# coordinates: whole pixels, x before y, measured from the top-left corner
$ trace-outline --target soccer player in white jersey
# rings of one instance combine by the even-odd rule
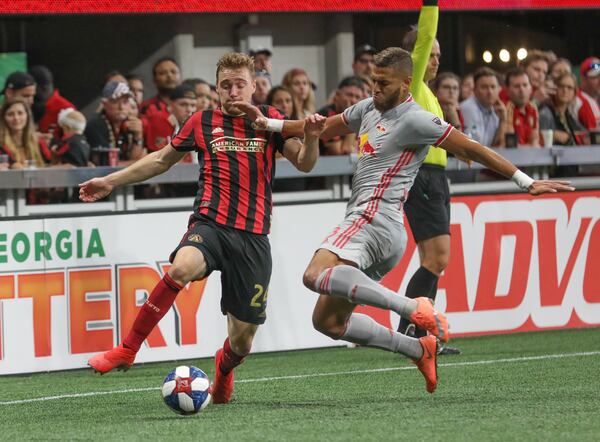
[[[413,359],[425,378],[427,391],[432,393],[437,385],[437,337],[444,342],[448,340],[448,326],[444,315],[435,311],[426,293],[416,299],[406,298],[388,289],[377,282],[398,263],[405,250],[406,234],[403,222],[403,205],[417,172],[431,145],[437,145],[460,157],[476,161],[512,180],[523,189],[535,196],[542,193],[573,190],[566,181],[534,181],[501,156],[469,138],[414,102],[409,92],[411,82],[412,62],[410,53],[400,48],[387,48],[376,55],[373,76],[374,94],[338,115],[328,118],[323,136],[327,137],[355,132],[359,139],[359,158],[352,185],[352,193],[344,219],[320,245],[304,274],[303,280],[306,287],[320,294],[313,313],[313,324],[318,331],[332,338],[400,353]],[[381,325],[368,316],[352,312],[358,303],[391,310],[432,333],[419,339],[409,337]],[[243,109],[258,127],[293,134],[302,134],[303,121],[278,121],[266,119],[249,104],[241,104]]]

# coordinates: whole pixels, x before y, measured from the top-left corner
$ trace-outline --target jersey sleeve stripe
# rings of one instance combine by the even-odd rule
[[[439,146],[449,135],[454,128],[452,125],[449,125],[448,127],[440,138],[434,143],[432,144],[435,146]]]
[[[346,116],[344,112],[342,112],[341,115],[343,123],[347,126],[349,126],[349,121],[348,121]]]

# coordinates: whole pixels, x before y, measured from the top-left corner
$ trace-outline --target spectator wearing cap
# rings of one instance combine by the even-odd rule
[[[141,106],[144,98],[144,83],[142,77],[136,74],[129,74],[125,77],[133,97],[137,104],[137,106]]]
[[[271,75],[272,73],[272,67],[271,63],[272,51],[267,48],[263,47],[259,47],[250,50],[249,54],[254,60],[254,66],[256,72],[263,71]]]
[[[207,110],[211,108],[211,91],[210,84],[202,79],[194,78],[184,80],[183,84],[189,85],[194,88],[197,98],[196,103],[196,111],[202,111]]]
[[[267,99],[268,94],[272,86],[270,74],[267,71],[262,70],[256,71],[255,76],[256,88],[254,93],[252,97],[253,104],[258,105],[265,104]]]
[[[364,44],[356,47],[352,68],[355,76],[363,78],[371,78],[372,73],[374,65],[374,56],[377,52],[375,48],[368,44]]]
[[[111,81],[104,86],[102,93],[102,110],[89,121],[84,132],[87,140],[92,150],[100,148],[119,148],[119,160],[124,161],[137,160],[144,155],[143,142],[143,125],[140,119],[131,116],[132,110],[132,94],[126,82]],[[92,155],[95,163],[101,160]]]
[[[311,81],[307,73],[303,69],[295,68],[285,74],[282,81],[282,85],[291,90],[294,98],[297,115],[294,115],[294,119],[302,119],[311,114],[315,113],[316,109],[315,102],[315,97]]]
[[[83,114],[71,108],[60,110],[58,117],[58,124],[63,135],[59,140],[52,145],[51,150],[58,163],[63,164],[70,164],[77,167],[87,167],[90,156],[90,147],[84,135],[86,120]]]
[[[527,73],[521,68],[513,68],[506,73],[505,81],[509,99],[506,105],[507,112],[506,127],[505,134],[515,134],[517,139],[517,145],[520,147],[535,147],[539,146],[539,117],[537,107],[530,100],[532,92],[532,88]]]
[[[51,154],[44,140],[36,135],[32,113],[27,101],[21,97],[12,97],[5,101],[0,109],[0,153],[8,155],[8,167],[15,169],[20,169],[28,167],[43,167],[51,158]]]
[[[170,113],[168,108],[169,102],[169,97],[172,92],[181,82],[180,68],[175,60],[170,57],[165,57],[158,60],[153,67],[153,75],[154,83],[158,92],[156,96],[143,102],[140,108],[140,113],[147,116],[155,111],[163,114],[167,119]]]
[[[145,135],[146,145],[149,151],[153,151],[160,150],[171,141],[173,134],[177,132],[179,128],[197,109],[197,97],[194,88],[188,84],[183,84],[176,87],[171,93],[169,97],[169,116],[165,118],[162,113],[153,113],[147,116],[147,124],[145,127]]]
[[[333,102],[317,111],[321,115],[328,117],[342,113],[346,109],[363,99],[364,92],[363,87],[364,82],[361,78],[352,76],[343,79],[339,84],[333,96]],[[356,144],[356,135],[352,133],[345,136],[339,136],[329,139],[320,139],[320,153],[324,155],[339,155],[351,153],[355,150]]]
[[[580,111],[578,115],[581,122],[589,129],[600,129],[600,59],[596,57],[589,57],[580,64],[580,87],[577,93],[577,97],[582,103],[582,107],[585,109],[583,119]]]
[[[34,103],[32,109],[33,113],[38,125],[39,132],[44,133],[52,133],[58,122],[58,116],[61,110],[70,108],[75,110],[75,105],[65,98],[61,96],[59,90],[54,87],[54,81],[52,73],[46,66],[39,65],[31,68],[29,72],[35,80],[37,84],[37,88]]]
[[[29,107],[33,105],[36,92],[36,81],[31,75],[25,72],[17,71],[12,73],[7,77],[3,91],[6,101],[18,97],[22,98]]]
[[[486,67],[481,67],[474,74],[474,95],[470,98],[460,103],[460,109],[464,118],[465,133],[473,139],[486,146],[495,147],[500,147],[504,146],[505,127],[506,117],[506,108],[499,98],[499,94],[500,88],[496,72],[491,69]]]

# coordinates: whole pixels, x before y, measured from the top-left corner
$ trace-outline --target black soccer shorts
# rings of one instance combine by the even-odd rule
[[[444,168],[438,166],[423,164],[419,170],[404,207],[415,242],[426,240],[438,236],[450,233],[450,196],[448,183]]]
[[[257,234],[221,225],[207,218],[198,219],[192,216],[189,223],[188,230],[177,247],[170,256],[170,261],[173,261],[178,250],[186,246],[195,247],[203,253],[207,266],[207,276],[215,270],[221,271],[221,282],[222,286],[221,307],[223,314],[230,313],[240,321],[256,324],[263,324],[266,319],[266,311],[268,292],[272,268],[272,262],[270,244],[267,235]]]

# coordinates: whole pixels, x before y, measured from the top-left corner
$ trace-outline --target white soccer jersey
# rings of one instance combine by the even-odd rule
[[[320,247],[331,251],[343,259],[353,262],[371,278],[379,280],[397,264],[405,250],[406,234],[403,223],[402,208],[419,168],[427,154],[429,146],[441,144],[452,130],[452,126],[441,120],[436,116],[424,110],[409,97],[406,101],[382,114],[374,106],[372,98],[366,99],[347,109],[342,115],[349,128],[359,136],[360,155],[352,183],[352,195],[347,207],[345,218],[322,243]]]
[[[347,214],[358,210],[364,211],[366,216],[372,215],[378,211],[383,212],[390,216],[402,218],[402,205],[406,199],[415,177],[428,151],[429,145],[440,145],[452,131],[452,126],[431,113],[424,110],[409,96],[405,102],[383,113],[374,108],[373,98],[365,99],[345,110],[342,116],[349,128],[359,136],[359,158],[352,185],[352,195],[347,208]]]

